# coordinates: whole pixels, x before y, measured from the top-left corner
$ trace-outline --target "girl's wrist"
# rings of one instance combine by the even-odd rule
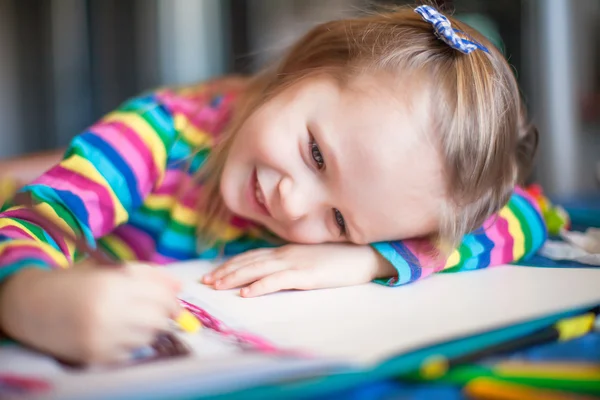
[[[374,279],[391,278],[397,276],[397,272],[394,266],[387,260],[377,252],[371,248],[371,250],[374,254],[376,259],[376,266]]]

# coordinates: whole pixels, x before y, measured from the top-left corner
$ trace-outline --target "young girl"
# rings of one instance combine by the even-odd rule
[[[68,360],[100,363],[126,357],[132,349],[148,344],[176,312],[179,284],[159,269],[136,264],[118,270],[84,265],[68,268],[82,258],[72,242],[52,233],[47,221],[53,221],[118,259],[162,264],[189,259],[237,255],[203,279],[217,289],[241,288],[241,296],[256,296],[284,289],[308,289],[360,284],[373,280],[391,286],[409,283],[441,270],[471,270],[520,260],[536,251],[545,239],[545,228],[538,211],[518,185],[529,170],[537,135],[526,127],[517,85],[511,69],[498,50],[473,29],[426,6],[353,19],[333,21],[314,28],[294,46],[277,66],[254,77],[218,80],[184,89],[164,89],[132,99],[75,138],[61,162],[23,189],[36,202],[37,213],[15,201],[0,214],[0,327],[9,337]]]

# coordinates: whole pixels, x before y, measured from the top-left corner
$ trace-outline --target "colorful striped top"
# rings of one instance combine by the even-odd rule
[[[196,205],[203,186],[193,177],[206,159],[215,140],[228,122],[237,90],[219,80],[182,89],[162,89],[133,98],[74,138],[62,161],[20,191],[29,192],[37,204],[35,213],[23,206],[7,203],[0,214],[0,280],[25,267],[66,268],[83,257],[71,242],[52,234],[48,220],[84,238],[90,245],[102,249],[119,260],[138,260],[166,264],[179,260],[215,258],[218,254],[217,248],[197,246],[196,227],[201,218]],[[374,249],[393,264],[399,273],[396,277],[379,282],[390,285],[399,285],[414,281],[441,270],[473,270],[520,260],[534,253],[546,239],[545,225],[535,205],[524,191],[517,190],[502,211],[488,220],[484,227],[465,237],[461,245],[445,263],[435,265],[424,241],[409,240],[373,244]],[[254,248],[274,245],[268,234],[250,222],[235,218],[231,221],[223,221],[220,231],[225,255],[232,255]]]

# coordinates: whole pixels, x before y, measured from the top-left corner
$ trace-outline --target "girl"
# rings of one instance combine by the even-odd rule
[[[545,228],[537,210],[518,185],[527,174],[535,148],[537,134],[526,127],[518,87],[509,65],[492,45],[474,30],[426,6],[334,22],[315,27],[294,46],[277,66],[249,79],[225,79],[180,89],[163,89],[132,99],[75,138],[61,162],[23,189],[35,199],[37,214],[15,201],[5,206],[0,221],[0,280],[0,327],[10,337],[68,360],[90,362],[110,361],[124,357],[133,349],[148,344],[177,310],[178,284],[160,270],[135,264],[119,270],[84,266],[67,268],[82,258],[71,242],[53,234],[47,223],[52,220],[118,259],[163,264],[179,260],[237,255],[203,279],[217,289],[242,287],[240,295],[250,297],[285,289],[309,289],[360,284],[374,280],[391,286],[409,283],[441,270],[471,270],[519,260],[535,252],[545,240]]]

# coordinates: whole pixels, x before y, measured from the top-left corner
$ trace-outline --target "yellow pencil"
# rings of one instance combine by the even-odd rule
[[[188,333],[195,333],[199,331],[201,327],[201,324],[199,320],[187,310],[183,309],[175,321],[180,328],[184,331]]]

